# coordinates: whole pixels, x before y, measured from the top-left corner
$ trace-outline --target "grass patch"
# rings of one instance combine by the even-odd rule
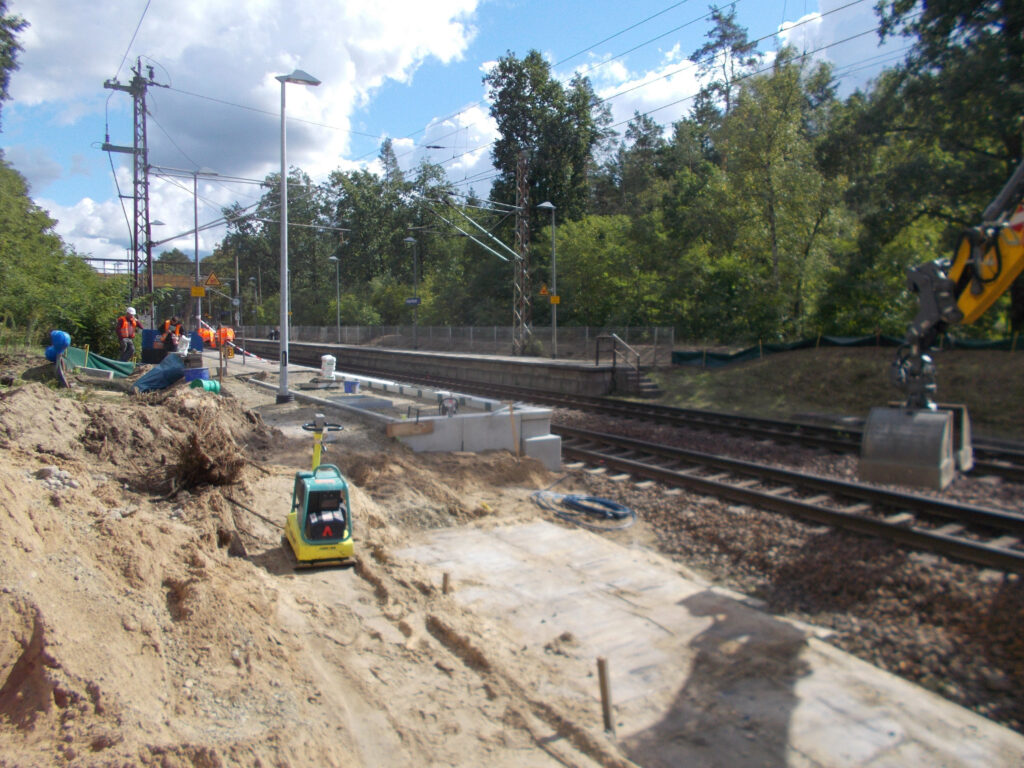
[[[901,399],[901,393],[889,383],[888,370],[896,350],[885,348],[829,348],[772,354],[761,360],[705,370],[682,366],[650,374],[666,394],[660,402],[667,405],[774,418],[790,418],[812,414],[865,417],[871,408]],[[939,351],[933,356],[937,367],[938,401],[967,404],[975,433],[997,438],[1024,440],[1024,351]]]

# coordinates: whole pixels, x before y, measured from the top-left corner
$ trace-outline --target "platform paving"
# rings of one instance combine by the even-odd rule
[[[554,657],[560,674],[549,676],[536,693],[543,699],[583,701],[593,713],[593,728],[601,730],[601,712],[595,664],[598,656],[608,659],[617,736],[628,756],[643,766],[804,767],[960,766],[1017,767],[1024,765],[1024,737],[841,651],[819,638],[816,629],[770,616],[741,597],[686,577],[674,563],[642,548],[627,548],[587,531],[537,522],[507,527],[447,529],[428,533],[423,543],[400,553],[440,574],[450,573],[454,598],[473,611],[501,623],[528,654],[549,665]]]

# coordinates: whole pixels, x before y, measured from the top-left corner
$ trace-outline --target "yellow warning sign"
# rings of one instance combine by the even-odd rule
[[[221,286],[221,283],[215,274],[212,271],[204,283],[208,286]]]
[[[205,287],[200,285],[201,286],[191,286],[191,296],[200,298],[205,297],[206,293],[205,291]]]
[[[548,296],[549,294],[548,288],[547,288],[546,284],[542,284],[540,291],[540,295],[543,296]]]

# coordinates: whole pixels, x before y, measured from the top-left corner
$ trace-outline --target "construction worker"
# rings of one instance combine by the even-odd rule
[[[137,329],[142,328],[141,324],[136,317],[136,311],[134,307],[128,307],[124,315],[118,317],[115,323],[115,330],[119,339],[120,349],[119,360],[123,362],[133,360],[135,355],[134,338]]]
[[[205,347],[212,349],[216,349],[216,338],[214,330],[202,324],[197,331]]]
[[[165,320],[160,329],[160,332],[154,345],[154,348],[172,350],[176,348],[179,339],[184,333],[182,324],[176,316],[172,316],[169,320]]]
[[[234,340],[235,336],[233,328],[219,324],[216,333],[218,346],[224,347]]]

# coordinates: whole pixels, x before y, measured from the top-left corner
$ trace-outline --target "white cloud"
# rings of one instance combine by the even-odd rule
[[[696,66],[688,60],[678,61],[667,58],[658,68],[638,74],[626,73],[620,78],[610,77],[602,78],[602,85],[597,90],[598,95],[605,100],[612,112],[613,124],[622,123],[631,119],[635,113],[650,114],[652,119],[666,127],[688,114],[692,106],[692,98],[699,90]],[[625,127],[620,125],[618,129],[621,134]],[[618,70],[610,70],[613,74],[618,75]]]
[[[63,167],[53,159],[50,153],[42,147],[17,144],[4,149],[5,159],[21,173],[30,184],[30,194],[33,189],[43,189],[49,184],[63,176]]]
[[[320,0],[246,0],[243,8],[227,0],[187,0],[151,3],[120,71],[118,66],[147,3],[140,0],[96,4],[49,0],[12,0],[8,11],[22,15],[32,25],[22,36],[21,68],[11,84],[11,96],[20,111],[37,108],[39,119],[50,125],[93,122],[92,140],[101,138],[108,124],[111,143],[126,145],[133,143],[130,95],[102,87],[117,71],[120,84],[128,84],[137,55],[142,55],[143,75],[152,65],[154,81],[171,88],[147,88],[149,162],[187,169],[206,166],[225,174],[259,179],[280,169],[280,85],[273,77],[300,68],[323,80],[318,88],[287,84],[288,161],[318,180],[337,167],[350,148],[351,115],[388,81],[408,82],[427,58],[449,63],[463,55],[475,31],[470,22],[480,0],[438,0],[428,4],[412,0],[393,0],[387,3],[357,3]],[[91,251],[109,249],[126,229],[120,209],[88,199],[54,213],[62,222],[58,231],[75,246]],[[39,183],[51,181],[57,169],[37,152],[21,153]],[[153,187],[150,206],[152,218],[179,219],[175,210],[165,211]],[[111,224],[106,237],[91,243],[85,222]],[[129,157],[116,156],[123,174]]]

